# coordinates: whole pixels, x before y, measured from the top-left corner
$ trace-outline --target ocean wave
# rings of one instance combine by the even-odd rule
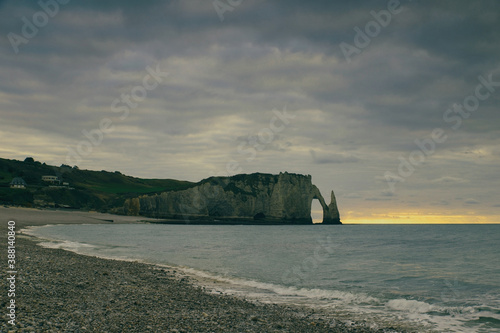
[[[296,297],[321,300],[335,300],[342,301],[342,303],[353,303],[357,304],[366,303],[379,303],[380,300],[362,293],[357,294],[349,292],[334,290],[300,288],[285,286],[277,284],[263,282],[250,279],[245,279],[233,277],[229,277],[210,273],[192,268],[181,268],[186,273],[214,281],[227,283],[234,286],[256,289],[273,293],[280,296],[291,297]]]
[[[87,249],[89,250],[94,249],[97,247],[96,246],[89,244],[77,242],[69,241],[50,241],[46,242],[40,242],[39,245],[46,248],[58,249],[62,249],[77,253],[83,249]]]
[[[434,306],[425,302],[418,301],[414,300],[400,299],[394,299],[386,302],[386,307],[392,310],[403,311],[413,313],[427,313],[434,310]]]

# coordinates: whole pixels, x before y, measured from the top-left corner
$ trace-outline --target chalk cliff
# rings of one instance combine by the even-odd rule
[[[125,212],[144,216],[177,220],[196,223],[198,221],[212,222],[231,221],[245,221],[251,223],[269,224],[273,223],[294,224],[311,224],[311,204],[313,199],[318,199],[323,208],[323,224],[341,224],[333,190],[331,194],[331,202],[327,205],[318,188],[312,184],[310,175],[293,174],[285,172],[278,175],[264,174],[260,173],[235,175],[231,177],[213,177],[203,180],[193,187],[185,190],[165,192],[155,195],[146,195],[126,201],[124,207]]]

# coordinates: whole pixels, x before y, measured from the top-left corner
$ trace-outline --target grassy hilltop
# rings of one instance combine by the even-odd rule
[[[43,164],[30,158],[22,161],[4,159],[0,158],[0,204],[30,207],[62,207],[86,210],[94,210],[106,212],[120,213],[126,199],[136,197],[141,194],[149,194],[167,191],[187,189],[196,185],[195,183],[170,179],[144,179],[127,176],[117,172],[83,170],[65,165],[59,167]],[[26,188],[10,188],[10,183],[14,177],[21,177],[27,184]],[[42,176],[58,176],[60,181],[54,182],[42,181]]]

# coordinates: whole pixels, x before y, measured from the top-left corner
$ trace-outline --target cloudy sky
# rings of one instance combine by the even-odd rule
[[[311,175],[327,200],[334,189],[344,222],[415,222],[500,222],[500,19],[499,1],[315,1],[267,0],[101,1],[58,0],[26,1],[0,1],[0,157],[23,160],[27,155],[45,163],[78,165],[82,169],[120,171],[129,175],[148,178],[172,178],[196,181],[210,176],[258,172],[275,173],[285,171]]]

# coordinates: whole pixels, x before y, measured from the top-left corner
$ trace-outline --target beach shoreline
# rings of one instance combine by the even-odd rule
[[[52,224],[101,224],[113,219],[113,223],[138,223],[140,217],[117,216],[106,214],[62,211],[51,215],[49,222],[43,215],[49,215],[39,210],[0,207],[0,214],[3,220],[0,227],[2,248],[7,249],[7,223],[10,219],[16,222],[16,265],[18,270],[16,285],[16,318],[14,327],[4,320],[1,327],[2,332],[204,332],[403,332],[395,327],[371,329],[368,323],[346,323],[326,317],[314,310],[283,305],[261,304],[238,297],[222,294],[216,295],[195,284],[173,267],[161,267],[145,263],[105,259],[82,255],[59,249],[44,248],[37,244],[43,240],[20,233],[22,228]],[[2,262],[7,262],[7,250],[2,250]],[[6,309],[7,299],[2,298],[2,308]],[[7,283],[3,278],[1,287],[6,291]]]

